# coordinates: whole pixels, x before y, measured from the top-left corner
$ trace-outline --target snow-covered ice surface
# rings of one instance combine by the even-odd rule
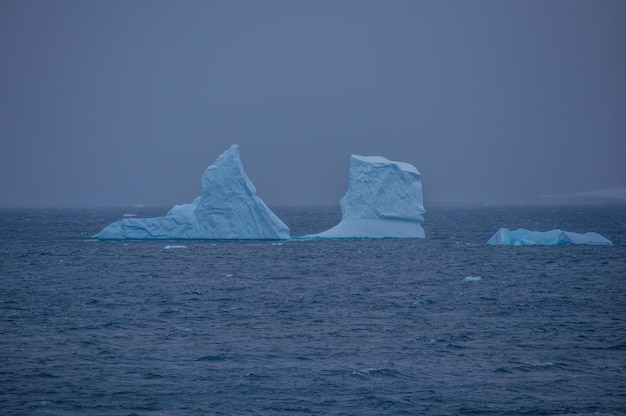
[[[588,232],[583,234],[572,232],[563,231],[558,229],[544,232],[519,229],[512,231],[506,228],[501,228],[488,240],[487,244],[494,245],[512,245],[516,246],[525,245],[550,245],[550,246],[575,244],[580,245],[612,245],[611,241],[599,234],[594,232]]]
[[[350,161],[349,189],[340,201],[342,216],[340,223],[330,229],[320,233],[306,236],[303,238],[334,239],[367,238],[424,238],[423,221],[424,208],[422,194],[421,175],[413,165],[407,163],[391,161],[381,156],[364,156],[352,155]]]
[[[214,163],[205,170],[202,179],[202,193],[192,203],[174,206],[164,217],[148,218],[125,218],[108,226],[92,237],[100,240],[109,239],[119,240],[134,239],[244,239],[277,240],[289,238],[289,229],[265,204],[256,194],[256,188],[246,174],[240,159],[238,145],[232,145],[228,150],[218,157]]]

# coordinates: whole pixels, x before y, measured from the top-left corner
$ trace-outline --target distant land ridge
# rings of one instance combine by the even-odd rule
[[[548,204],[568,204],[572,203],[593,204],[626,204],[626,187],[619,187],[615,188],[611,188],[569,194],[556,194],[542,195],[540,198],[540,202]]]

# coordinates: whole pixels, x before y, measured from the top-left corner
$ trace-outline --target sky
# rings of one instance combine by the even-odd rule
[[[425,202],[524,203],[544,194],[563,194],[626,186],[626,1],[580,0],[369,1],[365,0],[164,1],[0,0],[0,207],[79,207],[170,206],[191,201],[200,194],[201,173],[232,144],[239,144],[243,164],[260,197],[270,206],[301,205],[336,205],[348,186],[350,154],[377,155],[413,164],[421,172]]]

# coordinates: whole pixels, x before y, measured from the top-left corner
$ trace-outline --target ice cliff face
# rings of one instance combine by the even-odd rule
[[[488,240],[487,244],[494,245],[511,245],[515,246],[526,245],[547,245],[551,246],[577,244],[586,245],[612,245],[612,242],[596,232],[589,232],[582,234],[558,230],[554,230],[543,232],[520,229],[513,231],[506,228],[501,228]]]
[[[383,157],[375,156],[368,157],[352,155],[350,163],[349,189],[340,202],[342,213],[342,220],[338,225],[324,232],[306,237],[311,238],[424,238],[423,221],[424,208],[422,194],[421,175],[415,167],[407,163],[391,161]]]
[[[195,199],[192,203],[174,206],[164,217],[150,218],[126,218],[110,225],[94,236],[95,239],[277,239],[289,239],[289,229],[265,204],[256,194],[256,188],[247,176],[241,163],[238,145],[234,145],[217,158],[213,165],[209,166],[203,174],[201,195]]]

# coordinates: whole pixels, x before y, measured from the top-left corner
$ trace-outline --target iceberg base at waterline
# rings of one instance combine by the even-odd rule
[[[506,228],[501,228],[488,240],[487,244],[492,245],[526,246],[531,245],[557,246],[570,245],[594,245],[605,246],[612,245],[612,242],[600,234],[593,232],[589,232],[582,234],[573,232],[563,231],[558,229],[543,232],[539,231],[531,231],[523,229],[519,229],[512,231]]]
[[[330,229],[317,234],[305,236],[306,239],[372,239],[395,238],[424,238],[425,234],[421,222],[401,219],[344,219],[338,224]]]

